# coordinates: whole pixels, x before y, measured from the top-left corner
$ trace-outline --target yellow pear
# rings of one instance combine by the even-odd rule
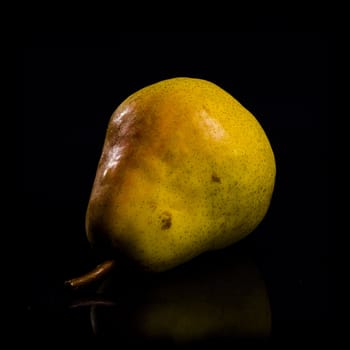
[[[252,232],[263,219],[269,207],[274,187],[276,169],[274,154],[266,134],[257,119],[231,95],[216,84],[202,79],[183,77],[176,77],[154,83],[137,91],[124,100],[113,113],[110,119],[86,214],[86,230],[88,239],[94,247],[109,247],[116,257],[125,256],[147,271],[164,271],[190,260],[204,252],[223,248],[236,242]]]

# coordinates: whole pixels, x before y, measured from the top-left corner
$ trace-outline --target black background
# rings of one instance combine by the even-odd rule
[[[65,312],[67,296],[62,288],[63,280],[89,270],[99,261],[85,239],[84,216],[109,117],[122,100],[138,89],[162,79],[178,76],[197,77],[213,81],[230,93],[255,115],[263,126],[270,140],[276,156],[277,174],[275,191],[269,212],[258,229],[242,243],[248,247],[263,274],[270,296],[273,321],[273,339],[286,341],[305,338],[324,340],[328,335],[332,311],[331,286],[329,270],[332,251],[331,232],[329,222],[329,109],[331,89],[331,34],[324,32],[127,32],[105,33],[47,33],[38,32],[25,34],[18,51],[17,64],[19,152],[18,173],[21,219],[17,224],[21,226],[25,255],[25,290],[24,320],[29,322],[25,328],[32,336],[40,338],[45,334],[59,337],[92,334],[85,312]]]

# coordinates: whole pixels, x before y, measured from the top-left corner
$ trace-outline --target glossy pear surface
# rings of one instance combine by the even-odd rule
[[[92,245],[110,246],[115,253],[126,256],[146,270],[163,271],[181,264],[206,251],[223,248],[241,239],[253,231],[264,217],[269,207],[274,187],[276,167],[274,155],[269,141],[262,127],[255,117],[232,96],[214,83],[205,80],[192,78],[172,78],[148,86],[132,94],[117,107],[110,119],[88,206],[86,217],[87,236]]]

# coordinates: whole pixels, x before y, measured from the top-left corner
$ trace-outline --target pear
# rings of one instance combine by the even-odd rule
[[[123,256],[145,270],[158,272],[170,269],[207,251],[221,249],[238,241],[253,231],[263,219],[269,207],[274,188],[276,169],[274,154],[266,133],[256,118],[231,95],[213,82],[197,78],[175,77],[154,83],[137,91],[124,100],[112,114],[109,122],[86,213],[86,231],[89,242],[97,249],[108,251],[111,257]]]

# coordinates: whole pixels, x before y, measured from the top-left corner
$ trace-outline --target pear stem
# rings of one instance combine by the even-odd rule
[[[81,276],[65,281],[65,285],[71,288],[76,289],[90,284],[102,278],[108,274],[113,269],[115,265],[115,261],[113,260],[106,260],[106,261],[98,265],[92,270]]]

